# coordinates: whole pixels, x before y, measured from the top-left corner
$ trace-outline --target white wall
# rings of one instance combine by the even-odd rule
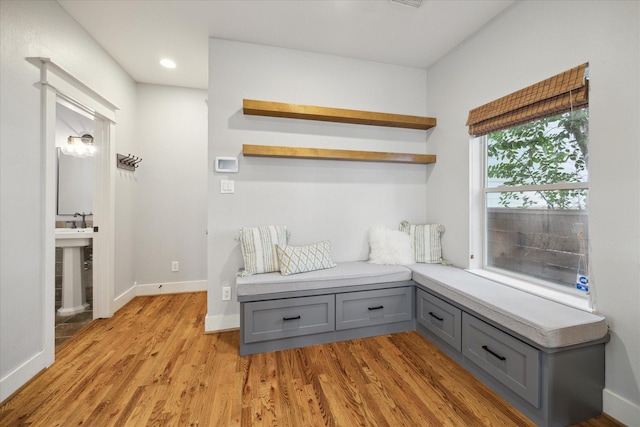
[[[427,131],[248,116],[242,114],[242,98],[416,115],[424,115],[426,111],[426,74],[424,70],[244,43],[211,39],[209,65],[209,156],[208,281],[209,291],[206,330],[218,330],[239,326],[239,305],[233,297],[231,302],[221,302],[221,286],[234,285],[236,272],[243,264],[239,245],[234,239],[240,227],[284,223],[291,233],[290,245],[303,245],[326,239],[331,240],[334,261],[368,259],[367,233],[369,227],[379,224],[396,228],[401,220],[424,221],[426,200],[424,188],[427,172],[433,166],[336,161],[254,158],[241,156],[242,144],[278,145],[377,151],[426,153]],[[220,174],[213,170],[215,156],[238,156],[240,169],[238,174]],[[220,179],[226,176],[235,180],[235,194],[220,194]]]
[[[237,302],[220,302],[220,287],[233,284],[243,258],[234,237],[239,226],[285,223],[291,231],[291,244],[304,244],[323,239],[332,240],[335,261],[367,259],[366,229],[375,223],[395,228],[400,220],[441,222],[448,228],[443,238],[444,255],[458,265],[466,266],[469,253],[468,179],[469,141],[464,124],[469,109],[589,60],[591,69],[591,182],[590,229],[592,264],[599,311],[608,317],[613,335],[607,349],[605,412],[631,425],[640,417],[640,309],[640,195],[639,6],[637,2],[519,2],[426,72],[416,69],[214,39],[210,43],[210,67],[208,156],[199,142],[206,134],[199,126],[205,94],[195,91],[142,85],[138,87],[55,1],[0,1],[0,91],[0,368],[0,401],[14,391],[5,380],[16,375],[26,379],[46,365],[35,361],[43,350],[43,235],[44,221],[42,199],[39,68],[24,58],[48,56],[119,107],[116,130],[117,152],[138,155],[145,159],[136,174],[118,170],[116,178],[116,296],[126,295],[137,279],[141,284],[200,281],[207,267],[209,297],[206,330],[216,330],[239,326]],[[244,116],[241,111],[242,98],[248,98],[438,117],[438,126],[431,132]],[[337,148],[438,154],[438,164],[430,166],[328,161],[245,158],[240,154],[242,143]],[[235,195],[219,194],[220,175],[213,171],[214,156],[239,156],[241,172],[229,176],[237,182]],[[181,120],[169,120],[178,106],[193,113],[193,129],[180,127]],[[184,130],[190,151],[175,152],[174,136]],[[205,191],[196,183],[203,180],[207,169],[207,208],[202,207]],[[179,274],[167,271],[175,257],[182,264]],[[173,156],[185,159],[181,166],[171,166]],[[203,246],[202,225],[210,232]],[[140,142],[135,128],[140,113]]]
[[[143,159],[135,173],[139,196],[136,202],[135,217],[135,278],[138,288],[137,294],[187,291],[197,289],[206,290],[207,268],[206,264],[207,190],[207,138],[208,128],[207,91],[166,86],[137,84],[139,150],[136,154]],[[171,261],[179,261],[179,272],[171,272]]]
[[[431,220],[444,223],[448,231],[442,242],[444,255],[458,266],[467,266],[469,257],[469,138],[465,124],[470,109],[586,62],[590,64],[590,249],[592,270],[590,276],[595,287],[597,310],[607,316],[611,329],[611,341],[606,348],[606,388],[604,394],[604,412],[630,425],[637,425],[640,418],[640,264],[640,135],[638,121],[640,113],[640,3],[616,1],[528,1],[516,3],[468,40],[427,70],[428,114],[437,117],[438,123],[428,143],[428,149],[438,155],[438,168],[434,168],[427,183],[427,215]]]
[[[0,384],[0,400],[4,399],[34,374],[52,362],[43,356],[45,314],[43,288],[44,232],[45,222],[56,218],[44,218],[41,134],[41,106],[40,71],[38,65],[28,61],[29,57],[48,57],[122,109],[117,114],[116,137],[118,150],[135,152],[135,84],[130,78],[96,42],[54,1],[4,1],[0,2],[0,91],[2,95],[0,101]],[[134,186],[117,177],[116,182],[116,268],[116,294],[133,281],[133,259],[128,248],[133,248],[132,223],[127,219],[132,217]]]

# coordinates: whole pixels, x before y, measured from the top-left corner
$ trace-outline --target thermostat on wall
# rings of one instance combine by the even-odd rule
[[[238,159],[235,157],[216,157],[215,162],[215,168],[216,172],[224,172],[228,173],[233,172],[238,172]]]

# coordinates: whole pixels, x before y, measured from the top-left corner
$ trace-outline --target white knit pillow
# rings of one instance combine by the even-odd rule
[[[279,244],[286,247],[288,238],[286,226],[271,226],[249,227],[242,227],[239,232],[237,239],[241,244],[242,252],[244,260],[245,269],[242,275],[248,275],[262,273],[274,272],[280,270],[278,259],[275,247]]]
[[[375,264],[402,265],[414,264],[415,260],[410,236],[400,231],[386,229],[378,227],[374,227],[369,230],[369,243],[370,249],[369,262]]]
[[[413,225],[404,220],[400,225],[400,230],[410,236],[413,244],[415,260],[418,263],[442,263],[441,234],[444,230],[443,226],[439,224],[431,224]]]
[[[286,275],[324,269],[331,268],[336,266],[331,257],[331,245],[330,241],[323,241],[305,246],[287,246],[277,245],[276,249],[280,266],[280,271],[282,275]]]

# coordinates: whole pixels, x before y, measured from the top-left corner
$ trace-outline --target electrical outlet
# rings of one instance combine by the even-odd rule
[[[172,261],[171,266],[171,271],[174,272],[178,272],[179,270],[179,261]]]
[[[230,301],[231,299],[231,287],[227,286],[223,287],[222,288],[222,300],[225,301]]]

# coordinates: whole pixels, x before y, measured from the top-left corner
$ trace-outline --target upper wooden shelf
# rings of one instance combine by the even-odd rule
[[[392,127],[426,130],[436,126],[436,119],[428,117],[404,115],[324,107],[303,105],[243,99],[243,113],[248,115],[266,116],[323,121]]]
[[[436,163],[436,156],[425,154],[397,153],[331,149],[309,148],[277,146],[271,146],[253,145],[243,144],[243,156],[294,158],[336,160],[367,161],[376,162],[427,164]]]

